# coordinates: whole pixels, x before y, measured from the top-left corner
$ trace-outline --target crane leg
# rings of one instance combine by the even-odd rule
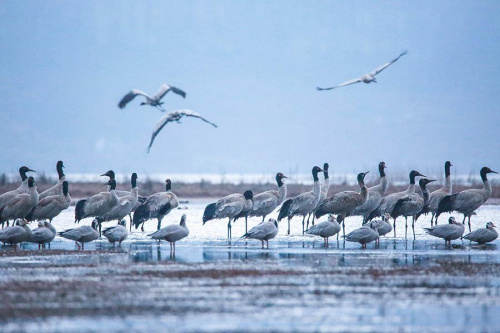
[[[305,224],[305,215],[303,216],[302,227],[302,232],[303,236],[304,234],[305,228],[304,230]]]
[[[396,219],[395,217],[393,223],[394,237],[396,237]]]
[[[288,228],[287,235],[290,235],[290,219],[292,218],[288,217]]]
[[[468,219],[469,232],[471,232],[471,214],[470,216],[469,214]]]
[[[229,219],[228,224],[228,238],[231,239],[231,219]]]
[[[246,215],[245,217],[245,233],[247,233],[247,221],[248,217]]]

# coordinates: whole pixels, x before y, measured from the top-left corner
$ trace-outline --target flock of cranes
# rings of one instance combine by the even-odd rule
[[[163,112],[167,111],[161,106],[165,103],[161,101],[166,94],[170,91],[185,98],[187,94],[182,90],[171,85],[163,84],[154,96],[150,96],[141,90],[135,89],[132,90],[121,99],[118,105],[120,109],[122,109],[137,96],[141,96],[145,97],[145,101],[140,103],[143,105],[148,105],[156,108]],[[153,131],[147,150],[148,154],[155,139],[161,130],[170,122],[174,122],[180,123],[181,117],[194,117],[202,120],[217,128],[217,125],[202,117],[199,113],[186,109],[173,111],[164,116],[157,122]]]
[[[363,246],[393,231],[396,238],[396,219],[404,216],[408,228],[407,218],[411,216],[414,239],[416,221],[423,215],[431,214],[431,228],[424,228],[428,234],[445,239],[446,243],[463,236],[467,218],[470,233],[463,237],[480,243],[489,242],[497,238],[494,224],[489,222],[486,227],[471,232],[470,218],[478,208],[490,198],[492,191],[487,175],[496,172],[485,166],[479,171],[484,186],[479,189],[469,189],[453,194],[450,173],[451,164],[448,160],[445,164],[445,184],[431,193],[426,186],[435,181],[413,169],[409,174],[409,187],[404,191],[385,195],[388,185],[385,162],[379,162],[378,168],[380,179],[377,185],[367,188],[364,179],[368,172],[361,172],[356,176],[360,191],[342,191],[329,196],[329,166],[326,162],[322,168],[316,166],[312,167],[313,189],[286,200],[287,188],[283,180],[287,178],[281,171],[276,174],[277,190],[272,189],[255,195],[249,188],[243,193],[230,194],[206,206],[202,219],[203,224],[215,219],[227,219],[227,237],[231,239],[231,224],[239,218],[245,218],[245,233],[242,238],[251,238],[261,240],[263,245],[278,234],[278,222],[287,217],[288,225],[287,234],[290,234],[290,221],[296,216],[302,217],[302,232],[323,237],[327,247],[328,238],[336,234],[338,238],[342,228],[344,240],[360,242]],[[140,196],[137,185],[138,175],[133,173],[130,179],[130,191],[116,191],[115,171],[110,170],[100,176],[107,177],[108,190],[75,202],[75,224],[86,218],[93,218],[91,226],[84,226],[60,232],[60,236],[76,241],[77,247],[83,249],[86,242],[92,241],[103,235],[112,243],[120,243],[127,238],[129,232],[125,226],[125,217],[130,216],[130,231],[133,225],[144,232],[144,223],[151,219],[157,219],[157,232],[150,235],[153,239],[163,239],[171,242],[171,251],[175,253],[175,242],[189,235],[184,214],[179,225],[172,225],[162,228],[162,219],[180,204],[172,189],[171,179],[165,181],[165,190],[146,197]],[[26,174],[35,171],[25,166],[19,169],[21,184],[18,189],[0,194],[0,222],[2,226],[0,233],[0,242],[14,244],[31,241],[43,247],[54,239],[56,232],[51,223],[54,218],[70,206],[71,202],[63,162],[58,160],[56,167],[59,178],[56,184],[40,194],[36,191],[35,178]],[[352,216],[362,216],[364,226],[345,235],[345,220]],[[447,224],[437,224],[440,213],[453,211],[463,213],[463,221],[458,223],[452,215]],[[248,230],[249,217],[263,218],[259,224]],[[101,224],[115,220],[117,224],[102,231]],[[270,219],[266,221],[266,217],[279,208],[278,220]],[[315,225],[314,220],[328,214],[328,220]],[[39,221],[38,227],[32,231],[27,225],[32,221]],[[324,181],[320,184],[319,173],[323,173]],[[9,226],[9,221],[17,220],[15,225]],[[417,176],[420,191],[416,191]],[[312,227],[308,226],[312,215]]]

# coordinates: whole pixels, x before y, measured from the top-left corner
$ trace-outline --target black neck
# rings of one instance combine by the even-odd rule
[[[410,184],[415,184],[415,179],[416,175],[414,171],[413,171],[411,172],[410,173],[410,177],[409,175],[410,179]]]
[[[171,189],[171,184],[172,183],[168,182],[166,184],[166,191],[170,191]]]
[[[379,164],[379,170],[380,176],[381,178],[386,176],[385,173],[385,169],[383,164]]]
[[[62,163],[58,163],[56,167],[57,172],[59,177],[59,179],[61,179],[65,176],[63,171],[63,167]]]
[[[320,181],[319,180],[318,175],[318,171],[314,170],[313,171],[312,173],[314,182]]]
[[[278,186],[279,187],[283,186],[284,182],[283,184],[282,178],[277,175],[276,177],[276,181]]]
[[[450,170],[451,164],[448,160],[445,164],[445,178],[446,178],[450,176]]]
[[[20,169],[19,172],[23,182],[24,181],[28,178],[26,175],[26,171],[24,169]]]
[[[66,196],[67,196],[68,192],[68,182],[64,181],[66,182],[63,182],[63,195]]]

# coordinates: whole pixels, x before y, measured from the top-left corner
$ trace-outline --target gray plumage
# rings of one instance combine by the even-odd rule
[[[64,231],[59,233],[61,237],[75,241],[78,248],[84,250],[84,244],[95,240],[99,238],[99,233],[97,230],[98,223],[94,219],[91,226],[82,226],[78,228],[70,229]],[[78,243],[81,243],[81,248],[80,246]]]
[[[366,201],[361,205],[355,208],[350,215],[355,216],[363,216],[363,222],[366,222],[369,215],[373,211],[379,206],[383,199],[388,186],[388,182],[386,177],[385,170],[386,167],[385,162],[380,162],[378,168],[380,176],[379,184],[368,188],[368,196]]]
[[[15,249],[17,249],[17,244],[31,240],[30,239],[32,234],[31,229],[27,226],[28,222],[24,219],[20,221],[19,225],[10,226],[0,230],[0,242],[6,244],[10,244],[14,245]]]
[[[319,198],[318,202],[315,209],[310,213],[309,213],[306,226],[306,229],[309,229],[309,219],[311,215],[313,216],[312,223],[313,227],[314,225],[316,216],[315,215],[316,210],[321,204],[328,196],[329,189],[330,185],[329,174],[329,165],[328,163],[324,163],[323,169],[324,181],[322,185],[321,183]]]
[[[156,124],[152,134],[150,142],[148,148],[148,154],[154,141],[156,137],[159,133],[169,122],[173,122],[175,121],[179,123],[182,117],[192,117],[201,119],[201,120],[210,124],[215,127],[217,127],[217,125],[211,122],[204,118],[198,113],[191,110],[183,109],[184,110],[179,110],[171,112],[161,118]]]
[[[228,218],[228,238],[231,238],[231,221],[238,215],[243,211],[250,211],[253,205],[253,192],[249,190],[246,190],[243,195],[238,193],[229,195],[220,199],[215,203],[211,212],[211,216],[204,216],[203,220],[203,224],[213,219],[221,219]]]
[[[379,236],[383,236],[387,234],[393,230],[393,228],[390,222],[389,223],[390,216],[391,215],[387,213],[380,219],[371,221],[375,224],[375,225],[379,234]]]
[[[106,184],[111,186],[111,190],[108,192],[102,192],[91,197],[85,200],[85,204],[83,209],[84,213],[83,218],[90,217],[103,216],[113,208],[118,202],[118,197],[115,192],[116,185],[116,181],[114,179],[110,179]]]
[[[117,225],[106,228],[103,232],[103,235],[107,238],[110,243],[113,243],[113,246],[115,246],[115,242],[119,242],[119,246],[121,246],[122,241],[126,239],[128,236],[128,231],[126,227],[126,223],[124,219]]]
[[[440,188],[430,193],[429,200],[427,204],[423,208],[421,212],[417,217],[418,218],[422,214],[426,214],[431,213],[431,227],[435,222],[437,225],[437,216],[435,219],[436,212],[438,208],[439,203],[444,197],[452,194],[452,186],[450,168],[452,165],[450,161],[445,161],[445,184]]]
[[[371,222],[366,224],[362,227],[354,230],[345,236],[345,240],[352,242],[359,242],[364,249],[366,246],[366,244],[376,240],[380,237],[377,230],[377,223]]]
[[[305,217],[309,214],[313,212],[316,208],[319,201],[321,188],[319,182],[318,173],[324,170],[316,166],[312,167],[313,187],[312,191],[302,193],[298,195],[294,198],[288,200],[284,202],[280,209],[280,212],[278,217],[278,221],[285,217],[289,218],[288,219],[288,229],[287,234],[290,234],[290,220],[295,216],[303,216],[302,225],[302,235],[305,231]]]
[[[341,228],[339,224],[333,214],[329,214],[327,221],[321,222],[313,226],[306,231],[307,234],[309,234],[322,237],[324,240],[324,244],[327,248],[329,244],[328,241],[329,237],[333,236],[339,232]]]
[[[65,210],[69,207],[71,202],[71,198],[68,192],[68,182],[64,180],[63,185],[63,190],[62,194],[58,195],[47,196],[39,201],[26,217],[30,221],[34,221],[47,219],[51,222],[53,218],[60,214],[64,210]]]
[[[445,240],[445,244],[449,243],[451,247],[451,241],[459,238],[464,234],[465,228],[464,224],[456,221],[454,217],[450,217],[448,224],[437,225],[433,227],[429,228],[424,228],[427,233],[435,237],[442,238]]]
[[[401,52],[399,56],[391,61],[380,66],[371,72],[364,75],[358,78],[351,80],[347,81],[336,86],[327,88],[323,88],[317,87],[317,90],[321,91],[324,90],[330,90],[341,87],[347,86],[353,84],[362,82],[368,84],[372,82],[377,82],[375,76],[388,67],[398,60],[403,55],[407,54],[407,50],[406,50],[402,52]]]
[[[28,193],[29,190],[28,185],[28,178],[26,174],[28,172],[35,172],[35,171],[25,166],[21,166],[19,170],[19,173],[22,181],[20,187],[14,190],[6,192],[1,195],[0,196],[0,209],[4,207],[7,203],[19,194]]]
[[[267,244],[267,248],[269,248],[269,240],[275,238],[279,232],[278,223],[276,220],[271,218],[268,221],[262,222],[249,230],[246,234],[241,237],[247,239],[255,239],[260,240],[262,244],[262,248],[264,248],[264,240]]]
[[[135,207],[137,203],[138,199],[138,188],[136,185],[137,178],[137,174],[133,173],[131,176],[131,192],[123,191],[119,191],[127,195],[121,196],[118,195],[118,200],[117,204],[106,213],[98,216],[98,221],[101,222],[112,221],[116,220],[119,222],[125,217],[130,214]]]
[[[58,161],[56,165],[56,170],[58,174],[58,180],[57,184],[44,191],[40,193],[39,198],[40,200],[48,196],[61,195],[63,194],[63,183],[66,179],[65,180],[65,175],[63,170],[64,166],[62,161]]]
[[[28,215],[33,208],[38,202],[38,197],[39,195],[34,185],[35,181],[33,177],[28,177],[28,193],[23,193],[19,194],[9,201],[4,207],[0,209],[0,221],[2,224],[7,221],[19,218],[23,218]]]
[[[262,216],[262,221],[264,221],[266,216],[272,212],[283,202],[286,197],[287,192],[287,188],[281,179],[288,178],[280,172],[276,174],[276,181],[278,186],[278,190],[271,190],[263,192],[253,196],[253,205],[249,215],[250,217],[257,216]]]
[[[487,173],[499,173],[487,167],[483,167],[480,172],[483,183],[483,188],[479,189],[468,189],[452,195],[444,197],[439,203],[436,216],[438,216],[443,212],[457,211],[465,215],[464,216],[463,223],[465,223],[465,219],[468,218],[469,231],[471,231],[471,224],[470,220],[471,214],[486,202],[490,197],[492,193],[492,189],[487,177]]]
[[[151,234],[149,236],[154,239],[161,240],[165,240],[169,242],[170,246],[171,254],[175,254],[175,242],[176,242],[188,236],[189,234],[189,230],[186,225],[186,216],[187,215],[183,214],[179,225],[170,225]]]
[[[495,231],[496,226],[491,222],[486,223],[486,228],[480,228],[470,233],[466,234],[463,238],[480,244],[484,244],[490,242],[491,242],[498,238],[498,234],[496,230]]]
[[[38,248],[45,248],[45,244],[52,242],[56,235],[56,231],[49,221],[43,221],[45,222],[40,221],[38,224],[38,228],[33,229],[31,235],[30,242],[38,244]]]
[[[186,93],[180,89],[166,84],[163,84],[160,88],[158,92],[152,97],[142,91],[137,89],[133,89],[122,98],[117,106],[122,109],[137,96],[141,96],[145,97],[145,101],[140,103],[142,105],[148,105],[156,107],[160,110],[164,112],[165,111],[161,106],[164,102],[160,102],[163,97],[170,91],[171,91],[185,98],[186,97]]]

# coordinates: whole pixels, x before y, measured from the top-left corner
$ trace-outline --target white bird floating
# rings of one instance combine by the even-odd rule
[[[317,87],[317,91],[330,90],[361,82],[368,84],[372,82],[377,82],[375,76],[391,65],[395,62],[402,56],[408,53],[406,49],[405,51],[401,52],[399,56],[391,61],[380,66],[373,71],[362,76],[358,78],[347,81],[336,86],[327,88],[323,88]]]
[[[198,118],[210,124],[215,127],[217,127],[217,125],[209,121],[196,112],[186,109],[181,110],[173,111],[169,113],[163,117],[158,121],[152,134],[150,143],[148,147],[148,154],[153,143],[155,138],[162,129],[170,122],[176,121],[176,122],[180,123],[180,119],[184,116],[189,117],[193,117]]]
[[[152,96],[152,97],[140,90],[136,89],[132,90],[122,98],[118,105],[122,109],[131,101],[137,96],[140,95],[145,97],[146,101],[141,103],[141,105],[149,105],[157,108],[163,112],[167,111],[160,105],[165,104],[159,101],[170,91],[171,91],[185,98],[187,94],[182,90],[173,86],[168,85],[164,83],[160,88],[156,95]]]

